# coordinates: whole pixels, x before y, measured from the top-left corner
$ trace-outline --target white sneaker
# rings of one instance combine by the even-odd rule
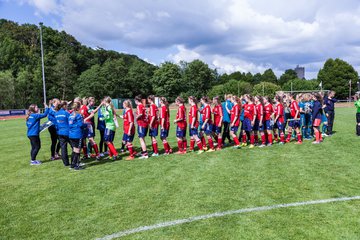
[[[160,155],[158,153],[154,153],[153,152],[152,157],[158,157]]]
[[[143,155],[138,158],[140,159],[148,159],[150,157],[147,155]]]
[[[100,153],[100,157],[104,157],[104,153]]]

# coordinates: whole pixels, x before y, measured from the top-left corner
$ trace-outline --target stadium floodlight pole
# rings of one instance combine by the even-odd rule
[[[349,83],[349,102],[351,102],[351,84],[352,82],[350,78]]]
[[[43,87],[43,91],[44,103],[48,102],[47,101],[46,96],[46,90],[45,79],[44,62],[44,53],[43,49],[42,34],[42,29],[43,23],[41,22],[39,23],[40,27],[40,38],[41,52],[42,68],[42,73]]]

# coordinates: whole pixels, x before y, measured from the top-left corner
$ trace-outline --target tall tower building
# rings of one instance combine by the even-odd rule
[[[297,66],[294,70],[296,73],[298,78],[301,79],[305,79],[305,69],[304,67],[300,67],[298,64]]]

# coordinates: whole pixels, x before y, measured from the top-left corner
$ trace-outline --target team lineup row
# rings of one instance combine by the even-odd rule
[[[194,151],[197,144],[199,154],[205,151],[211,152],[222,149],[226,138],[236,149],[249,144],[249,148],[270,146],[275,142],[282,144],[291,140],[294,133],[298,144],[301,144],[303,139],[310,139],[314,134],[315,138],[314,144],[319,144],[322,140],[320,126],[323,121],[323,132],[327,126],[330,130],[330,120],[335,98],[332,91],[326,99],[327,103],[323,103],[322,93],[290,95],[292,94],[277,94],[273,100],[267,97],[246,95],[239,97],[232,95],[226,95],[223,103],[218,96],[210,101],[208,97],[202,97],[199,105],[195,97],[190,96],[187,101],[190,106],[188,113],[185,107],[185,100],[180,97],[176,98],[177,112],[175,120],[178,151],[174,154],[185,154],[188,148],[186,133],[188,128],[190,139],[190,151]],[[113,143],[119,118],[123,118],[123,134],[121,151],[129,150],[129,155],[125,160],[132,160],[137,156],[143,159],[148,157],[148,153],[145,138],[148,134],[151,138],[153,157],[159,156],[157,139],[160,127],[160,138],[164,146],[165,156],[173,152],[167,140],[170,128],[170,116],[169,105],[165,97],[161,97],[159,108],[155,103],[155,96],[147,97],[148,109],[143,102],[141,96],[137,96],[135,99],[136,107],[135,115],[131,101],[126,99],[123,104],[124,110],[122,115],[117,115],[110,97],[105,97],[97,108],[94,107],[95,101],[94,97],[86,98],[75,98],[70,109],[69,102],[54,99],[50,102],[49,107],[45,104],[45,113],[39,113],[38,107],[33,104],[29,107],[26,121],[28,129],[27,134],[31,144],[31,165],[42,164],[36,158],[41,146],[39,134],[41,130],[40,119],[48,117],[48,130],[51,136],[51,155],[53,160],[59,158],[58,154],[61,147],[61,158],[64,165],[76,170],[82,169],[80,162],[80,152],[82,148],[85,159],[91,156],[99,160],[107,152],[110,158],[114,160],[120,157]],[[94,139],[95,133],[94,113],[98,113],[98,119],[97,128],[100,133],[100,150]],[[133,142],[135,134],[135,122],[141,147],[141,153],[136,153],[133,148]],[[71,162],[69,160],[67,149],[69,143],[72,149]],[[90,154],[92,148],[96,154]],[[286,139],[285,130],[288,125]],[[240,135],[236,134],[240,129]]]

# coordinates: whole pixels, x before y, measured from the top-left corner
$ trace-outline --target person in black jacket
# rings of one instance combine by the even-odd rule
[[[324,99],[324,104],[326,105],[325,110],[326,115],[328,120],[327,135],[331,136],[333,133],[333,126],[335,114],[335,106],[334,106],[337,101],[337,100],[335,97],[334,99],[335,93],[334,91],[330,91],[328,95]]]

